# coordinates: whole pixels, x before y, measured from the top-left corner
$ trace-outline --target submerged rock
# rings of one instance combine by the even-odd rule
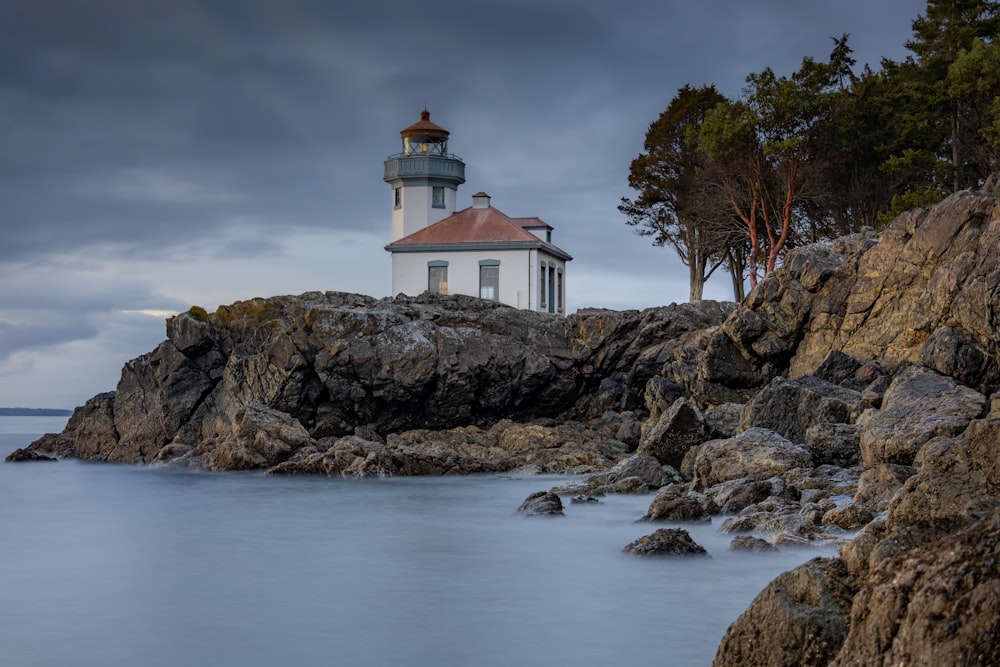
[[[624,547],[623,552],[634,555],[649,556],[672,556],[676,555],[683,556],[708,556],[706,549],[694,541],[686,530],[679,528],[661,528],[650,534],[639,538],[635,541]]]
[[[32,450],[22,448],[18,448],[8,455],[5,459],[6,462],[20,462],[43,461],[57,461],[58,459],[40,453]]]

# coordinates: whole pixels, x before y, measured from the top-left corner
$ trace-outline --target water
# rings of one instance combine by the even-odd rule
[[[529,493],[567,481],[567,477],[480,477],[365,480],[266,477],[258,474],[170,472],[153,468],[65,461],[57,463],[0,464],[0,643],[3,664],[14,666],[257,666],[333,664],[348,666],[589,666],[627,664],[709,665],[725,629],[773,576],[813,557],[834,554],[834,549],[786,549],[776,554],[731,553],[713,526],[687,526],[693,537],[713,554],[711,559],[644,559],[621,554],[622,547],[655,527],[633,522],[644,514],[651,497],[609,496],[599,505],[567,505],[565,518],[521,517],[515,510]],[[65,418],[0,418],[0,456],[64,425]]]

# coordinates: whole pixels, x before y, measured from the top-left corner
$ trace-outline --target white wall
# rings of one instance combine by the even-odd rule
[[[428,288],[428,261],[448,261],[448,293],[479,296],[479,260],[500,260],[499,301],[516,308],[540,310],[540,297],[539,270],[541,261],[554,262],[563,273],[563,292],[566,293],[566,267],[564,262],[541,251],[533,250],[434,252],[392,253],[392,294],[418,295]],[[565,297],[562,305],[565,312]]]
[[[432,208],[432,185],[407,185],[401,188],[401,208],[395,208],[395,192],[390,188],[390,206],[392,206],[392,238],[393,242],[441,220],[455,212],[456,200],[456,190],[444,186],[444,208]]]

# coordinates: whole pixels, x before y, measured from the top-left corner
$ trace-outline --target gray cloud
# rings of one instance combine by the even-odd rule
[[[570,304],[630,307],[684,299],[687,270],[668,252],[632,235],[615,207],[627,190],[628,163],[641,149],[645,130],[683,84],[715,83],[728,95],[737,95],[747,74],[767,66],[790,73],[804,56],[826,57],[833,37],[848,31],[859,63],[902,57],[911,19],[926,8],[924,0],[810,2],[784,1],[514,0],[342,3],[313,0],[41,0],[0,3],[0,281],[0,355],[35,349],[54,354],[76,340],[103,347],[93,357],[105,359],[137,342],[126,330],[158,341],[163,323],[118,317],[123,310],[180,310],[195,302],[262,295],[293,288],[350,289],[381,295],[389,286],[381,238],[388,235],[388,189],[381,179],[383,158],[399,149],[398,130],[414,121],[424,104],[452,134],[451,149],[466,159],[468,181],[458,195],[461,207],[477,189],[492,193],[495,205],[510,215],[538,215],[556,227],[556,241],[575,256],[568,282]],[[273,289],[254,281],[258,275],[276,276]],[[329,248],[295,248],[296,238]],[[15,372],[0,364],[0,377]]]

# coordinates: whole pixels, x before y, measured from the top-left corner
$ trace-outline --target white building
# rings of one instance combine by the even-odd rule
[[[425,291],[470,295],[498,301],[518,308],[559,313],[565,312],[566,264],[572,257],[552,243],[552,227],[537,217],[511,218],[490,205],[490,195],[480,192],[472,196],[472,206],[455,212],[457,189],[465,180],[465,165],[460,158],[447,152],[448,131],[431,122],[429,111],[423,110],[419,121],[401,131],[403,153],[391,156],[385,162],[385,181],[392,186],[392,242],[385,247],[392,255],[392,293],[414,295]]]

